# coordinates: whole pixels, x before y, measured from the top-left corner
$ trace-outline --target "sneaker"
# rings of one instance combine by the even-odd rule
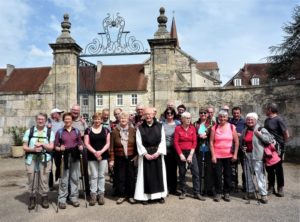
[[[224,199],[226,202],[230,202],[231,201],[229,193],[225,193],[224,198]]]
[[[204,201],[206,200],[203,196],[199,194],[195,194],[194,197],[194,198],[199,200]]]
[[[275,194],[275,190],[274,186],[269,186],[267,191],[269,196],[270,195],[273,194],[271,193]]]
[[[115,202],[118,204],[122,204],[126,199],[127,198],[122,197],[120,198]]]
[[[42,196],[42,204],[41,202],[42,207],[46,209],[50,207],[49,206],[48,196]]]
[[[164,204],[165,203],[165,199],[164,198],[160,198],[162,199],[158,199],[160,200],[158,201],[160,204]]]
[[[131,198],[128,199],[128,202],[131,204],[135,204],[136,202],[136,200],[135,199],[131,197]]]
[[[281,188],[278,188],[278,193],[276,194],[280,197],[284,197],[284,194],[283,187],[279,187]]]
[[[216,194],[213,199],[214,199],[215,202],[219,202],[221,198],[221,195],[220,194]]]
[[[61,209],[66,209],[66,203],[59,202],[58,206],[60,210]]]
[[[105,194],[100,194],[98,200],[98,204],[100,205],[104,205],[105,204],[104,195]]]
[[[266,204],[268,203],[267,195],[262,195],[261,198],[260,202],[261,200],[261,203]]]
[[[36,197],[32,196],[31,196],[29,200],[28,210],[31,210],[35,208],[36,206]]]
[[[97,200],[96,199],[96,194],[95,193],[91,193],[91,197],[89,203],[90,206],[94,206],[95,205]]]
[[[181,193],[179,197],[179,199],[185,199],[186,195],[185,193]]]
[[[79,201],[71,201],[71,205],[73,205],[75,207],[79,207],[80,205]]]

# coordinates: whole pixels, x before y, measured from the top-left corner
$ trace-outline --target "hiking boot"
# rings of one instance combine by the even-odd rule
[[[142,201],[140,202],[144,205],[148,205],[150,203],[147,201]]]
[[[128,199],[128,202],[131,204],[135,204],[136,202],[136,200],[135,199],[131,197],[131,198]]]
[[[42,204],[41,202],[42,207],[46,209],[50,207],[49,206],[48,196],[42,196]]]
[[[195,194],[194,197],[194,198],[199,200],[204,201],[206,200],[203,196],[199,194]]]
[[[31,196],[29,200],[28,210],[31,210],[35,208],[36,206],[36,197],[32,196]]]
[[[283,187],[279,187],[278,190],[277,196],[278,195],[280,197],[284,197],[284,194]]]
[[[267,191],[269,196],[270,195],[273,194],[271,193],[275,194],[275,190],[274,186],[269,186]]]
[[[66,203],[59,202],[58,206],[60,210],[61,209],[66,209]]]
[[[254,193],[250,192],[252,193],[249,193],[245,194],[243,198],[244,200],[255,199],[255,197]]]
[[[185,193],[181,193],[179,197],[179,199],[185,199],[186,195]]]
[[[100,205],[104,205],[105,201],[104,198],[104,194],[100,194],[98,200],[98,204]]]
[[[89,203],[90,206],[94,206],[95,205],[97,200],[96,199],[96,193],[91,193],[91,197]]]
[[[76,201],[71,201],[71,205],[73,205],[75,207],[79,207],[80,205],[80,204],[78,200]]]
[[[231,201],[229,193],[225,193],[224,197],[224,201],[229,202]]]
[[[162,199],[158,199],[160,200],[158,201],[160,204],[164,204],[165,203],[165,199],[164,198],[160,198]]]
[[[219,202],[221,198],[221,195],[220,194],[216,194],[213,199],[214,199],[215,202]]]
[[[117,204],[121,204],[127,199],[125,197],[123,197],[119,198],[116,202]]]
[[[262,195],[261,198],[260,202],[261,200],[261,203],[266,204],[268,203],[267,195]]]

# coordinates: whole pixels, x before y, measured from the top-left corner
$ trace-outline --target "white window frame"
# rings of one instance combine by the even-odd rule
[[[99,94],[97,94],[96,97],[96,106],[103,106],[103,95]]]
[[[88,106],[89,104],[89,96],[87,95],[82,95],[82,105],[84,106]],[[87,104],[84,103],[87,102]]]
[[[259,78],[255,77],[251,79],[251,85],[255,86],[253,85],[259,85],[260,83]]]
[[[116,105],[119,106],[123,106],[123,94],[117,94],[116,97]]]
[[[236,78],[235,80],[234,78],[234,86],[241,86],[242,84],[242,80],[240,78]]]
[[[138,96],[135,92],[135,94],[131,94],[131,104],[132,106],[136,106],[138,103]]]

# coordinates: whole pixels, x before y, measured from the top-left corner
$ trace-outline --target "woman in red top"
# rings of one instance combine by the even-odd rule
[[[180,159],[178,164],[179,168],[179,184],[181,192],[179,199],[184,199],[186,195],[186,181],[185,177],[187,168],[191,170],[192,175],[193,187],[194,197],[200,200],[206,200],[200,194],[200,190],[199,171],[196,154],[194,153],[196,147],[197,141],[197,136],[195,128],[191,123],[191,114],[185,111],[181,116],[182,125],[177,126],[175,129],[174,138],[174,145],[178,155]]]
[[[239,144],[237,133],[235,128],[232,124],[228,123],[228,112],[224,110],[221,110],[218,115],[219,123],[213,126],[211,131],[210,140],[210,147],[212,158],[213,167],[215,176],[215,190],[214,199],[216,202],[220,202],[222,191],[222,176],[223,174],[224,184],[223,188],[224,194],[224,200],[228,202],[231,200],[229,194],[232,181],[231,175],[232,175],[231,161],[237,161],[237,155]],[[232,150],[233,144],[234,140],[234,150]]]

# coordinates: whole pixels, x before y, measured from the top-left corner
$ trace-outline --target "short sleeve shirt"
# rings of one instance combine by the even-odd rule
[[[49,144],[49,142],[47,136],[47,129],[46,125],[42,131],[38,131],[38,130],[35,126],[33,132],[33,136],[30,140],[28,147],[33,150],[34,149],[34,145],[36,142],[40,142],[45,144]],[[25,158],[25,163],[29,165],[31,164],[32,160],[37,158],[37,155],[33,154],[28,154],[26,160]],[[30,129],[27,129],[23,137],[23,142],[28,142],[29,139]],[[53,142],[54,142],[55,136],[54,138],[54,134],[51,130],[50,137],[50,143]],[[51,159],[51,155],[47,153],[46,154],[46,161],[48,161]],[[40,155],[40,159],[43,163],[45,161],[44,156],[45,155]],[[37,138],[38,137],[40,138]]]

